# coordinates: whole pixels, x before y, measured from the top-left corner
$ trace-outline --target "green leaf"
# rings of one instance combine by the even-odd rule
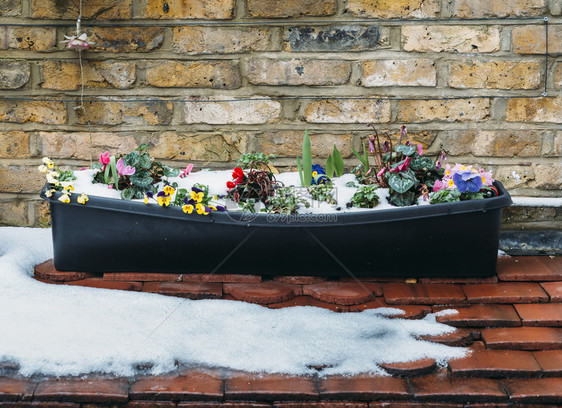
[[[133,189],[132,188],[128,188],[121,191],[121,198],[124,200],[130,200],[134,197],[135,193]]]
[[[130,181],[135,185],[139,187],[145,188],[152,184],[153,180],[152,177],[148,176],[144,176],[141,174],[137,175],[136,173],[130,177]]]
[[[165,176],[168,177],[178,177],[180,172],[179,169],[171,168],[167,166],[163,166],[163,171]]]
[[[301,181],[301,185],[304,186],[304,177],[303,170],[300,158],[298,156],[297,158],[297,164],[300,180]]]
[[[395,151],[403,154],[406,156],[410,156],[416,152],[416,147],[412,146],[404,145],[400,145],[396,147]]]
[[[137,151],[133,151],[125,156],[124,160],[124,164],[133,167],[139,167],[139,152]]]
[[[403,177],[400,175],[395,173],[389,177],[388,182],[391,188],[397,192],[401,194],[407,192],[410,188],[414,186],[415,182],[408,178]]]
[[[145,169],[149,169],[151,166],[151,160],[149,155],[147,154],[149,153],[144,153],[138,157],[138,161],[137,166]]]
[[[342,157],[338,150],[336,146],[334,144],[333,153],[333,165],[336,176],[339,177],[343,175],[344,171],[344,165]]]
[[[410,167],[414,170],[421,170],[425,168],[426,169],[432,171],[435,167],[435,162],[432,158],[422,156],[422,157],[415,159],[410,162]]]
[[[111,169],[114,184],[115,190],[119,190],[118,186],[119,176],[118,172],[116,168],[116,161],[115,156],[111,156],[109,166]]]
[[[390,193],[390,201],[396,205],[399,206],[408,206],[413,204],[414,202],[415,196],[414,192],[408,191],[407,191],[403,193],[393,192]]]
[[[311,150],[311,146],[310,139],[308,134],[308,130],[305,131],[303,142],[303,149],[302,166],[303,172],[304,182],[303,186],[306,187],[310,186],[312,181],[312,165]]]
[[[332,178],[334,174],[334,170],[333,159],[332,155],[328,155],[328,157],[326,163],[326,174],[328,178]]]

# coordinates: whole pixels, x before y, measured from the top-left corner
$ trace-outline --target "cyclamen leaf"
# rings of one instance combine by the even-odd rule
[[[133,175],[132,175],[130,179],[133,184],[139,187],[141,187],[145,188],[152,184],[153,180],[152,178],[148,176],[144,177],[141,175],[140,177],[135,174]]]
[[[130,188],[126,188],[128,189],[124,189],[121,193],[121,198],[124,200],[131,200],[134,196],[134,190]]]
[[[428,157],[420,157],[410,162],[410,167],[414,170],[421,170],[425,168],[428,170],[433,170],[435,167],[435,161]]]
[[[390,197],[391,202],[398,206],[408,206],[413,204],[415,197],[415,196],[414,192],[408,191],[407,191],[403,193],[391,192]]]
[[[407,192],[410,188],[414,186],[415,181],[408,178],[404,178],[397,174],[392,174],[389,178],[388,182],[391,188],[397,192],[401,194]]]
[[[416,147],[412,146],[404,145],[400,145],[395,148],[396,152],[399,152],[405,155],[406,156],[410,156],[416,152]]]

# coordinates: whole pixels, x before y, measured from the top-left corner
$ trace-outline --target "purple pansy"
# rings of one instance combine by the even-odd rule
[[[458,172],[453,175],[453,180],[457,188],[461,193],[472,192],[474,193],[479,191],[482,186],[482,177],[477,173],[473,173],[469,170],[465,170],[467,171]]]

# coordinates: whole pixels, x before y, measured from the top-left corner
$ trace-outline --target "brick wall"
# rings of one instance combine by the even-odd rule
[[[350,152],[369,132],[369,122],[396,136],[401,124],[407,124],[413,137],[434,153],[443,148],[450,153],[450,162],[460,161],[490,168],[514,195],[559,197],[562,184],[562,58],[562,0],[554,0],[136,0],[84,0],[83,28],[97,44],[83,55],[85,91],[87,115],[91,123],[94,154],[110,149],[113,153],[128,152],[144,141],[153,143],[152,154],[180,166],[192,161],[204,166],[227,167],[243,152],[260,151],[281,156],[280,166],[293,166],[306,127],[310,132],[314,153],[324,158],[336,143],[351,166],[355,162]],[[43,155],[50,156],[60,163],[80,167],[88,164],[90,152],[87,120],[82,111],[74,109],[79,99],[81,79],[77,52],[64,49],[63,34],[74,34],[78,0],[0,0],[0,225],[44,225],[48,219],[47,210],[36,197],[44,181],[36,169]],[[527,227],[562,224],[558,210],[548,219],[512,212],[506,221]],[[549,74],[545,77],[545,27],[540,17],[549,17]],[[5,99],[9,97],[41,97],[47,101]],[[543,92],[546,82],[548,97],[535,98]],[[443,100],[439,98],[459,96],[472,98]],[[381,97],[368,100],[353,97]],[[424,101],[406,100],[423,97]]]

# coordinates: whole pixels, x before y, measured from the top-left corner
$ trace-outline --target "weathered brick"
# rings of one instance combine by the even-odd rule
[[[94,61],[83,63],[84,73],[84,86],[89,88],[100,87],[113,87],[121,89],[127,89],[131,87],[135,81],[136,75],[136,70],[135,63],[131,61]],[[60,90],[72,90],[80,88],[82,79],[79,63],[66,61],[47,61],[43,66],[42,76],[43,80],[41,84],[41,88]]]
[[[47,156],[51,158],[65,158],[83,159],[85,160],[90,158],[90,135],[86,132],[40,132],[39,135],[41,156]],[[97,160],[97,155],[101,152],[108,150],[113,154],[126,154],[136,149],[137,145],[133,135],[104,132],[95,132],[91,134],[91,143],[94,159]]]
[[[389,43],[389,29],[376,26],[343,25],[336,27],[322,27],[306,26],[285,28],[284,33],[284,48],[288,51],[298,52],[323,51],[365,51],[388,47]]]
[[[562,131],[558,131],[554,139],[554,154],[558,156],[562,156]]]
[[[235,0],[192,0],[188,1],[182,0],[169,0],[165,2],[158,0],[143,0],[141,7],[141,17],[148,18],[171,19],[230,19],[234,17]]]
[[[249,124],[270,123],[278,120],[281,113],[281,104],[266,97],[255,96],[252,98],[257,100],[248,100],[224,97],[215,97],[211,98],[205,97],[195,98],[191,101],[186,102],[184,106],[185,114],[185,122],[189,124],[194,123],[223,124]]]
[[[304,133],[301,131],[275,131],[262,134],[259,138],[260,150],[266,154],[273,154],[279,157],[294,157],[302,154],[302,142]],[[335,144],[343,158],[351,156],[352,134],[312,133],[310,133],[310,137],[312,150],[312,156],[317,157],[326,158],[333,150]]]
[[[539,189],[552,190],[562,190],[562,166],[559,161],[557,164],[551,165],[538,165],[534,166],[535,182],[535,188]]]
[[[164,29],[159,27],[95,27],[86,31],[90,34],[90,40],[96,43],[89,51],[124,52],[147,52],[157,49],[162,45],[164,38]]]
[[[361,81],[361,85],[367,87],[394,86],[436,86],[436,70],[434,61],[427,59],[389,59],[387,60],[379,60],[367,61],[363,63],[363,73]]]
[[[46,51],[56,46],[56,28],[26,27],[5,26],[0,28],[0,36],[3,40],[0,43],[0,49],[11,49],[37,51]]]
[[[438,17],[440,10],[440,2],[436,0],[353,0],[348,0],[348,10],[352,15],[364,17],[385,18],[425,18]]]
[[[254,58],[249,61],[248,74],[249,83],[263,85],[341,85],[347,83],[351,74],[351,63],[347,61],[321,60],[305,59],[296,58],[288,60],[273,59],[265,58]]]
[[[240,133],[231,132],[215,133],[196,133],[190,134],[171,132],[164,132],[152,141],[153,146],[150,150],[151,155],[158,158],[167,159],[175,159],[184,161],[197,160],[201,160],[213,162],[221,162],[236,160],[240,155],[246,151],[247,139],[247,135]]]
[[[561,89],[562,87],[562,64],[558,64],[558,65],[554,72],[554,87],[558,89]]]
[[[29,157],[30,153],[29,144],[29,136],[27,133],[20,131],[11,131],[7,132],[0,132],[0,158],[20,158]]]
[[[307,105],[305,109],[304,115],[306,122],[321,123],[382,123],[389,122],[391,117],[390,104],[388,100],[377,99],[367,100],[324,99],[312,102]]]
[[[83,3],[82,8],[82,19],[127,19],[131,17],[131,10],[132,0],[89,0]],[[55,19],[76,19],[80,13],[79,2],[50,0],[31,0],[30,6],[32,18]]]
[[[27,209],[27,205],[24,201],[20,199],[10,201],[0,202],[0,225],[21,226],[28,225]]]
[[[562,112],[562,96],[551,98],[553,97],[536,98],[517,98],[508,100],[506,116],[506,120],[509,122],[543,122],[562,123],[562,115],[559,114]]]
[[[512,0],[508,1],[498,0],[454,0],[452,7],[452,16],[456,17],[465,18],[494,17],[519,17],[543,15],[546,11],[546,0]]]
[[[193,26],[191,27],[175,27],[173,30],[173,45],[174,51],[178,53],[195,54],[211,54],[215,53],[224,54],[254,51],[265,51],[269,49],[271,45],[269,30],[264,28],[253,28],[249,29],[243,28],[217,27],[203,27]]]
[[[298,17],[301,16],[327,16],[334,15],[337,10],[337,0],[248,0],[248,11],[252,17],[273,18]]]
[[[521,187],[525,187],[529,185],[535,179],[535,175],[533,169],[529,166],[501,166],[493,169],[494,178],[502,182],[502,183],[506,189],[511,189]]]
[[[7,165],[0,165],[0,180],[2,180],[2,192],[13,193],[37,193],[45,183],[45,176],[37,170],[37,166]]]
[[[22,0],[3,0],[0,4],[0,16],[10,17],[17,16],[21,16],[22,6]]]
[[[481,88],[504,89],[535,89],[541,84],[541,62],[537,61],[522,61],[518,62],[512,61],[462,61],[448,64],[450,71],[448,85],[454,88]]]
[[[118,100],[105,97],[100,97],[93,101],[88,101],[84,103],[88,118],[92,124],[114,125],[123,124],[157,125],[168,124],[172,121],[173,106],[172,102],[158,101],[123,102]],[[78,123],[83,124],[88,123],[82,109],[78,109],[76,112]]]
[[[498,51],[500,47],[500,33],[498,27],[480,26],[434,26],[412,25],[402,27],[402,39],[403,49],[407,51],[430,52],[428,51],[439,52],[478,53],[488,53]]]
[[[468,130],[464,131],[458,131],[444,132],[439,135],[439,142],[442,148],[446,150],[448,154],[457,156],[464,155],[499,157],[531,157],[539,155],[542,137],[539,132],[531,131],[503,130],[495,131]]]
[[[420,122],[437,121],[452,122],[479,121],[484,119],[489,115],[490,100],[483,98],[475,99],[443,100],[426,100],[414,101],[410,100],[398,101],[397,108],[397,121],[402,122]]]
[[[164,61],[162,62],[155,62],[148,64],[146,71],[146,80],[148,85],[159,87],[187,87],[232,89],[240,87],[241,83],[241,78],[239,69],[237,63],[228,61],[202,61],[186,62]]]
[[[519,54],[544,54],[546,49],[546,40],[545,27],[542,25],[532,25],[528,26],[514,27],[512,33],[512,51]],[[562,25],[556,25],[550,24],[548,32],[548,38],[549,54],[562,54]]]
[[[30,76],[30,63],[23,61],[16,61],[4,60],[0,62],[0,89],[15,89],[23,87],[29,80]]]
[[[20,123],[33,122],[49,124],[64,124],[66,121],[66,112],[63,103],[50,101],[36,101],[14,100],[0,100],[0,122],[9,122]]]

